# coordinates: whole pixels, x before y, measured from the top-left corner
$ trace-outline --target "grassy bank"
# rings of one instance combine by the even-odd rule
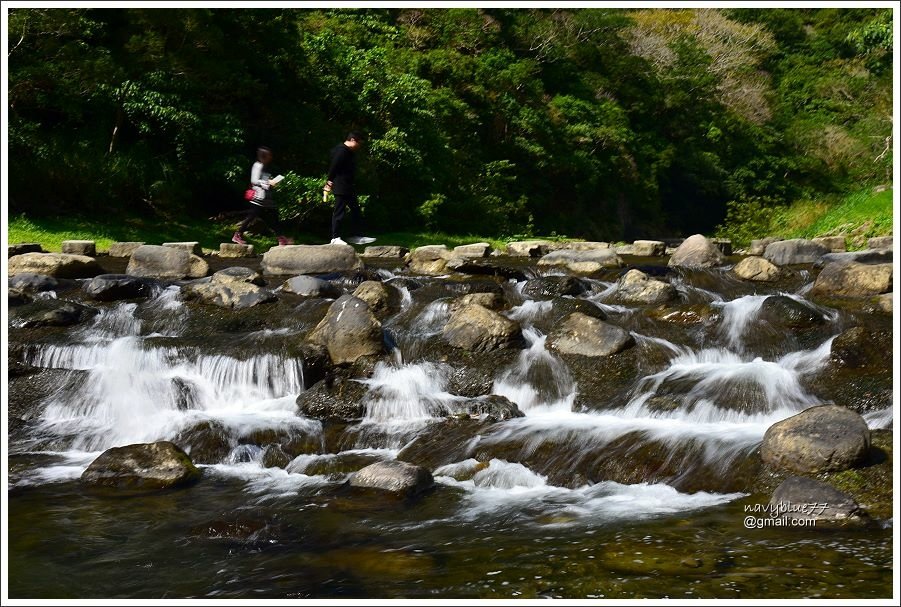
[[[183,219],[168,222],[134,219],[119,220],[113,219],[89,219],[72,217],[32,217],[18,215],[10,218],[8,227],[9,243],[28,242],[38,242],[47,251],[60,252],[63,240],[95,240],[98,251],[105,251],[111,243],[119,241],[137,241],[152,244],[181,241],[198,241],[205,250],[218,250],[220,242],[229,242],[234,229],[234,223],[192,219]],[[374,244],[398,245],[410,248],[431,244],[444,244],[449,247],[476,242],[488,242],[495,248],[502,248],[507,242],[526,238],[521,236],[503,238],[469,234],[451,234],[439,232],[392,232],[373,235],[379,240]],[[257,250],[264,251],[277,243],[273,237],[249,233],[246,240],[256,246]],[[327,240],[324,235],[305,233],[290,234],[298,244],[324,244]],[[545,239],[556,240],[562,238],[555,236],[536,236]]]
[[[784,207],[762,207],[750,204],[733,207],[724,225],[719,228],[718,235],[730,238],[739,245],[747,245],[751,239],[772,236],[782,238],[807,238],[844,235],[849,249],[864,248],[869,237],[893,234],[893,188],[878,193],[869,188],[842,196],[828,197],[816,200],[801,200]]]

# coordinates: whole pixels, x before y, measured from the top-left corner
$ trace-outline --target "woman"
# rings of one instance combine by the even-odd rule
[[[232,238],[232,242],[243,245],[247,244],[243,237],[245,231],[251,223],[258,219],[262,221],[270,231],[276,234],[279,246],[293,244],[292,240],[277,233],[282,231],[283,225],[279,218],[277,206],[272,196],[272,188],[276,187],[276,183],[271,182],[272,177],[268,168],[273,156],[271,151],[268,147],[262,146],[257,149],[257,160],[252,166],[250,183],[254,193],[253,197],[250,201],[250,207],[245,218],[238,226]]]

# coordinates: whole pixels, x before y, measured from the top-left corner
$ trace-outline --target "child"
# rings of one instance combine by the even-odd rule
[[[232,238],[232,242],[239,244],[247,244],[243,237],[244,232],[252,222],[259,218],[273,234],[283,231],[283,226],[278,214],[277,206],[272,197],[272,188],[276,187],[276,183],[269,182],[272,178],[268,168],[273,156],[271,151],[268,147],[262,146],[257,149],[257,160],[252,166],[250,183],[254,193],[253,197],[250,201],[250,207],[245,218],[238,226]],[[292,240],[282,235],[277,235],[279,247],[294,243]],[[273,225],[278,231],[274,230]]]

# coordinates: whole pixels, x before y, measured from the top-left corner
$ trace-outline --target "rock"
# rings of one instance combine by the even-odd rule
[[[748,251],[748,254],[752,256],[762,256],[764,253],[767,246],[772,243],[781,240],[773,237],[768,237],[761,239],[755,239],[751,241]]]
[[[698,233],[684,240],[672,255],[668,263],[669,267],[709,268],[723,264],[725,260],[721,251],[711,240]]]
[[[542,298],[548,298],[566,295],[580,295],[588,290],[588,286],[581,280],[577,278],[569,276],[545,276],[527,281],[523,287],[522,291],[523,295],[533,299]]]
[[[780,268],[762,257],[756,256],[750,256],[742,260],[732,268],[732,272],[740,278],[747,280],[763,282],[771,282],[776,280],[781,276],[781,272]]]
[[[830,353],[830,362],[836,365],[847,368],[860,368],[873,365],[878,365],[883,361],[885,356],[884,345],[875,340],[870,331],[863,327],[857,326],[849,329],[836,336],[832,342]]]
[[[234,266],[220,270],[213,274],[210,282],[228,285],[239,283],[248,284],[259,286],[265,286],[265,281],[259,273],[250,268],[239,266]]]
[[[446,265],[447,269],[463,274],[497,276],[508,280],[521,281],[526,280],[528,277],[525,271],[521,268],[498,264],[495,260],[483,258],[474,258],[470,259],[457,257],[453,257],[448,260]]]
[[[188,278],[200,278],[206,276],[209,272],[209,267],[206,261],[180,248],[151,245],[142,245],[133,251],[125,273],[132,276],[159,278],[181,279]]]
[[[778,295],[766,297],[760,309],[760,319],[778,327],[789,328],[807,328],[824,323],[825,319],[819,312],[799,301],[787,296]]]
[[[356,288],[352,295],[367,303],[374,314],[380,318],[387,316],[390,311],[399,304],[399,295],[393,287],[387,286],[378,281],[365,281]]]
[[[893,249],[893,236],[880,236],[878,237],[872,237],[868,239],[867,245],[869,249]]]
[[[731,256],[733,252],[733,248],[732,243],[730,239],[716,238],[712,240],[713,244],[717,247],[724,256]]]
[[[665,253],[666,247],[664,242],[651,240],[635,240],[632,245],[632,254],[641,257],[650,257],[663,256]]]
[[[39,312],[29,318],[23,323],[23,327],[28,328],[51,326],[61,327],[70,326],[81,323],[97,315],[99,311],[93,308],[70,302],[55,302],[51,305],[59,305],[52,309]]]
[[[83,290],[87,296],[96,301],[113,301],[125,299],[132,299],[151,296],[152,292],[151,286],[143,279],[122,274],[104,274],[95,277],[83,285]]]
[[[553,246],[552,241],[542,240],[530,240],[526,241],[519,241],[506,244],[506,252],[508,256],[527,257],[540,257],[550,251]]]
[[[619,255],[633,255],[635,249],[632,244],[623,244],[614,247],[615,252]]]
[[[827,249],[832,253],[841,252],[846,252],[846,247],[845,236],[832,236],[816,237],[810,240],[815,243],[821,245]]]
[[[188,300],[199,300],[205,303],[226,308],[243,309],[266,303],[277,301],[276,295],[267,289],[258,286],[252,282],[244,282],[254,280],[254,276],[260,276],[251,270],[252,275],[245,275],[243,280],[240,271],[248,268],[229,268],[219,272],[208,280],[198,281],[184,286],[181,292],[183,297]]]
[[[263,273],[267,275],[288,276],[303,274],[325,274],[335,272],[346,272],[359,270],[363,268],[363,264],[351,245],[329,245],[290,245],[273,247],[264,254],[261,265]]]
[[[586,251],[591,251],[611,248],[611,244],[607,242],[587,241],[567,241],[569,242],[552,243],[552,249],[557,250]]]
[[[823,405],[810,408],[796,415],[772,425],[765,433],[760,450],[761,458],[767,465],[803,474],[815,474],[849,469],[860,463],[867,457],[870,447],[870,431],[864,419],[858,414],[844,407],[833,405]]]
[[[817,277],[811,292],[815,296],[838,297],[865,297],[877,295],[891,291],[893,287],[893,264],[889,263],[872,265],[853,262],[846,263],[834,262],[825,266]]]
[[[429,245],[414,249],[409,255],[409,267],[410,271],[418,274],[436,276],[446,274],[448,270],[447,263],[453,256],[445,245]]]
[[[63,254],[81,255],[89,257],[96,257],[96,245],[95,241],[87,240],[66,240],[61,243],[61,250]]]
[[[38,243],[18,243],[8,245],[8,257],[11,257],[27,253],[40,253],[44,252],[41,245]]]
[[[519,324],[483,306],[476,304],[472,304],[461,308],[453,313],[443,330],[443,336],[452,346],[470,351],[483,352],[507,348],[521,348],[524,342]]]
[[[830,252],[825,246],[806,239],[791,239],[774,242],[768,245],[764,253],[764,258],[778,266],[805,264],[811,264],[824,255]]]
[[[668,283],[651,278],[639,270],[633,268],[621,278],[617,287],[616,296],[621,302],[628,303],[647,304],[651,305],[662,304],[676,299],[678,294],[675,288]]]
[[[198,256],[202,256],[202,250],[199,242],[193,241],[187,242],[173,242],[163,243],[162,246],[175,248],[184,250],[190,254]]]
[[[328,421],[352,421],[361,419],[365,413],[364,397],[368,388],[363,384],[349,377],[347,372],[341,371],[330,374],[300,394],[296,400],[299,414],[305,417]]]
[[[883,312],[891,315],[893,312],[893,308],[892,293],[886,293],[880,295],[876,297],[876,304],[878,309]]]
[[[482,421],[487,421],[492,423],[525,416],[518,406],[504,396],[491,394],[466,401],[460,408],[464,412],[471,417],[475,417]]]
[[[773,493],[770,503],[770,512],[780,512],[781,516],[793,519],[810,519],[820,521],[836,521],[856,518],[865,515],[853,498],[828,484],[811,478],[796,476],[791,476],[782,482]]]
[[[24,305],[33,301],[33,298],[23,291],[17,289],[9,288],[7,298],[9,307],[15,307]]]
[[[7,284],[10,288],[25,292],[34,292],[55,291],[59,286],[58,281],[49,275],[27,273],[20,273],[10,277]]]
[[[452,250],[452,257],[468,259],[487,257],[491,254],[492,248],[490,244],[485,242],[481,242],[477,243],[457,246]]]
[[[23,273],[40,274],[58,278],[89,278],[103,273],[102,269],[93,257],[60,253],[25,253],[8,258],[8,272],[10,276]]]
[[[465,295],[454,300],[451,304],[451,313],[466,306],[476,304],[495,311],[499,311],[505,308],[507,304],[504,296],[500,293],[474,293]]]
[[[379,246],[369,246],[365,248],[362,256],[372,258],[402,258],[409,252],[406,247],[387,245],[381,245]]]
[[[144,242],[115,242],[110,245],[108,253],[109,257],[125,258],[130,257],[136,249],[145,244]]]
[[[330,307],[326,315],[309,335],[308,340],[312,343],[325,346],[333,363],[338,364],[352,363],[363,356],[383,353],[383,339],[381,325],[372,312],[366,302],[356,297],[345,294],[335,301]]]
[[[289,279],[283,283],[282,288],[283,291],[307,297],[321,297],[335,299],[341,296],[341,289],[332,283],[315,277],[300,275]]]
[[[386,461],[372,464],[356,472],[349,481],[352,487],[384,490],[407,497],[414,496],[428,490],[435,484],[430,472],[424,468],[399,461]]]
[[[610,248],[599,249],[586,251],[560,250],[554,251],[545,255],[538,261],[538,265],[543,267],[554,266],[562,266],[575,273],[586,274],[597,272],[605,268],[622,267],[622,261],[614,249]]]
[[[187,453],[194,463],[207,464],[216,464],[222,462],[237,444],[237,442],[223,424],[215,420],[210,420],[197,423],[179,432],[172,442]]]
[[[548,337],[547,344],[550,349],[563,354],[573,354],[594,357],[608,356],[622,351],[634,345],[636,341],[627,331],[598,319],[579,313],[573,313],[564,320]]]
[[[219,254],[219,258],[237,258],[254,257],[254,247],[252,244],[220,243]]]
[[[856,262],[866,264],[893,263],[893,252],[889,249],[867,249],[867,250],[833,253],[828,253],[820,258],[814,263],[814,267],[821,267],[833,262]]]
[[[200,471],[195,467],[186,453],[171,442],[163,441],[155,443],[136,444],[108,449],[92,462],[81,476],[81,482],[93,486],[121,489],[151,491],[186,486],[194,483],[200,479]]]

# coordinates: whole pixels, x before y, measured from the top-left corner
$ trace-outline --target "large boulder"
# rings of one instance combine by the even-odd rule
[[[678,294],[675,288],[668,283],[651,278],[646,274],[636,269],[631,269],[619,281],[616,293],[617,299],[625,303],[649,304],[654,305],[666,303],[676,299]]]
[[[580,295],[588,290],[588,285],[580,279],[570,276],[546,276],[528,280],[524,285],[522,291],[523,295],[533,299],[557,297],[567,295]]]
[[[183,249],[153,245],[143,245],[132,251],[126,271],[127,275],[143,277],[177,279],[205,277],[209,272],[209,266],[205,260]]]
[[[136,444],[108,449],[92,462],[81,476],[81,482],[93,486],[129,490],[152,491],[189,485],[200,479],[200,472],[193,464],[189,456],[172,442],[162,441],[157,443]]]
[[[635,240],[632,245],[632,253],[634,256],[645,257],[655,257],[664,255],[666,250],[666,246],[664,242],[651,240]]]
[[[314,274],[325,274],[335,272],[343,272],[359,270],[363,268],[363,264],[351,245],[329,244],[327,245],[291,245],[274,247],[264,253],[261,265],[264,274],[280,276],[287,275]]]
[[[573,354],[592,357],[603,357],[618,353],[634,345],[635,341],[631,334],[616,326],[578,312],[570,315],[556,328],[548,335],[547,344],[549,348],[562,354]]]
[[[332,303],[326,315],[309,335],[309,341],[326,347],[333,364],[352,363],[362,356],[380,354],[383,350],[383,338],[381,325],[374,315],[366,302],[354,296],[345,294]]]
[[[742,260],[732,268],[732,272],[737,276],[745,280],[764,282],[771,282],[776,280],[781,276],[781,272],[780,268],[762,257],[756,256],[750,256]]]
[[[242,309],[276,301],[277,297],[273,292],[258,285],[264,284],[262,277],[252,269],[236,266],[216,272],[211,278],[186,285],[182,290],[182,296],[189,300],[199,300],[205,303],[227,308]]]
[[[772,467],[786,469],[797,473],[806,474],[846,470],[860,463],[867,457],[870,447],[870,431],[864,419],[858,414],[844,407],[832,404],[813,407],[770,426],[764,435],[760,450],[762,460]]]
[[[520,324],[503,316],[496,312],[478,304],[471,304],[458,309],[451,316],[443,331],[443,336],[452,346],[470,351],[483,352],[507,348],[519,348],[524,344]]]
[[[8,258],[8,274],[11,276],[24,273],[39,274],[50,276],[56,278],[89,278],[103,273],[102,269],[95,259],[87,256],[58,253],[25,253]]]
[[[722,265],[726,260],[719,247],[711,240],[699,234],[695,234],[684,240],[672,255],[668,263],[669,267],[707,268]]]
[[[442,275],[448,272],[447,262],[454,256],[449,249],[444,245],[429,245],[414,249],[409,255],[409,267],[410,271],[418,274],[434,276]]]
[[[306,297],[321,297],[333,299],[340,297],[342,293],[340,288],[333,283],[316,277],[301,275],[290,278],[282,284],[282,291]]]
[[[152,294],[152,287],[147,281],[141,278],[120,274],[104,274],[95,277],[83,285],[83,290],[88,297],[96,301],[111,301],[146,297]]]
[[[353,296],[367,303],[372,311],[377,317],[382,318],[388,315],[392,308],[396,307],[399,303],[399,294],[394,287],[384,285],[382,282],[370,280],[361,283],[353,292]]]
[[[30,273],[26,272],[17,274],[9,277],[8,284],[9,288],[24,292],[32,292],[55,291],[59,286],[59,282],[53,277],[41,274]]]
[[[773,493],[769,506],[769,512],[773,514],[778,513],[783,517],[791,519],[802,519],[820,521],[840,521],[862,517],[864,513],[851,496],[826,483],[806,477],[792,476],[782,482]]]
[[[538,261],[538,265],[544,267],[563,267],[574,273],[581,274],[589,274],[601,271],[605,268],[613,268],[620,267],[624,264],[613,248],[599,248],[590,250],[556,250],[545,255]]]
[[[403,462],[394,460],[374,463],[356,472],[349,481],[352,487],[383,490],[406,497],[414,496],[430,489],[435,484],[432,475],[427,469]]]
[[[829,249],[821,244],[805,239],[791,239],[770,243],[763,254],[764,258],[778,266],[805,264],[812,264],[824,255],[830,253]]]
[[[893,264],[889,263],[872,265],[853,262],[847,263],[835,262],[826,265],[819,274],[812,289],[811,294],[816,296],[835,297],[865,297],[877,295],[891,291],[893,287]]]

